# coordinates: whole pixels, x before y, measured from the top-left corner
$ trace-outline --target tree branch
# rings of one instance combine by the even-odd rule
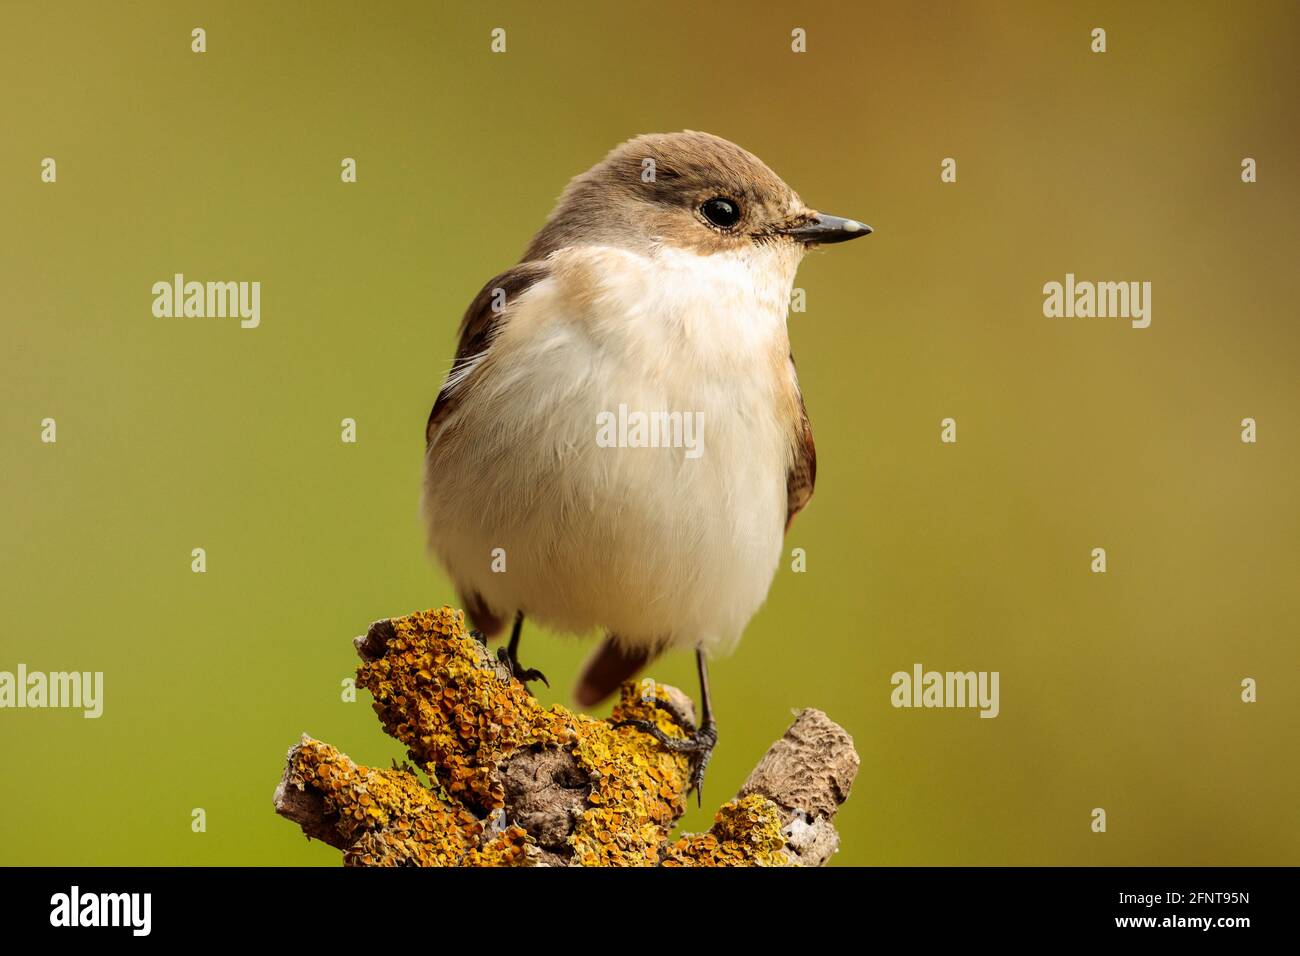
[[[736,798],[720,808],[710,831],[669,841],[673,825],[684,811],[690,756],[668,751],[649,735],[618,721],[646,719],[674,737],[686,734],[653,699],[668,700],[693,719],[689,698],[673,688],[648,680],[626,683],[611,718],[603,721],[556,706],[547,711],[465,630],[463,613],[446,607],[376,623],[353,643],[361,658],[357,683],[369,690],[384,730],[405,745],[412,764],[385,770],[361,767],[334,748],[306,735],[292,748],[273,800],[276,812],[299,825],[305,834],[341,850],[347,865],[822,865],[839,846],[833,816],[847,796],[860,763],[850,736],[820,711],[807,708],[763,757]]]

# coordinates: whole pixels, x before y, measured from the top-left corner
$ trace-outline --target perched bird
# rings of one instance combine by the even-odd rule
[[[809,209],[786,183],[753,154],[718,136],[690,131],[639,136],[615,148],[597,165],[572,180],[518,264],[487,282],[464,314],[456,357],[428,418],[422,507],[431,550],[446,568],[476,629],[491,637],[513,618],[511,639],[498,655],[521,680],[546,679],[518,662],[520,632],[525,615],[559,631],[605,635],[576,684],[575,699],[583,706],[596,705],[665,648],[695,648],[701,688],[701,723],[690,739],[668,738],[649,723],[639,725],[668,747],[694,754],[693,782],[697,792],[717,735],[708,689],[706,658],[733,646],[767,595],[790,523],[812,496],[816,467],[813,437],[791,357],[786,321],[796,268],[809,247],[869,235],[870,226]]]

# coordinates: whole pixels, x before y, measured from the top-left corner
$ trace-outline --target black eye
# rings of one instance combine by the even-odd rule
[[[712,224],[723,229],[728,229],[736,225],[741,216],[739,204],[728,199],[718,197],[707,200],[700,207],[701,214]]]

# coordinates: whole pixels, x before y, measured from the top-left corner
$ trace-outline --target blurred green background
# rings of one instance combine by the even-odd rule
[[[1297,252],[1300,13],[1293,3],[1059,7],[1034,4],[733,4],[208,3],[4,3],[1,33],[0,264],[3,286],[0,669],[104,670],[105,716],[48,710],[0,711],[0,862],[11,864],[337,864],[338,856],[271,812],[285,751],[304,730],[375,766],[401,755],[368,706],[339,700],[356,661],[349,641],[372,620],[456,600],[425,557],[417,507],[425,419],[453,352],[460,313],[485,280],[515,261],[568,179],[638,132],[706,129],[753,149],[815,206],[872,223],[876,236],[808,258],[798,278],[809,304],[789,325],[819,451],[818,491],[786,543],[808,550],[806,574],[783,567],[737,654],[713,666],[722,739],[689,829],[702,829],[799,707],[820,706],[855,736],[863,767],[841,818],[841,864],[1300,864],[1300,731]],[[262,325],[151,317],[151,284],[173,275],[262,282]],[[1000,670],[1002,714],[891,708],[889,676],[918,662],[936,670]],[[1043,318],[1041,286],[1069,272],[1083,279],[1152,281],[1153,324]],[[588,645],[531,628],[524,656],[557,686],[543,701],[564,701]],[[691,656],[679,652],[654,667],[655,677],[694,690]],[[1109,573],[1089,573],[1091,548],[1108,549]],[[939,421],[957,419],[959,444],[939,443]],[[339,182],[342,157],[358,159],[358,184]],[[1258,419],[1259,444],[1239,441],[1244,416]],[[489,31],[507,29],[508,53],[489,53]],[[958,183],[940,184],[942,158],[958,159]],[[1259,680],[1259,703],[1239,702],[1245,676]],[[340,443],[342,418],[358,420],[359,443]],[[39,182],[44,156],[57,158],[58,184]],[[58,419],[58,444],[39,442],[44,417]],[[1240,182],[1244,156],[1259,161],[1259,183]],[[1092,807],[1108,810],[1108,833],[1090,832]],[[208,573],[190,573],[193,547],[207,548]],[[207,29],[208,53],[189,51],[193,27]],[[1109,31],[1105,55],[1089,52],[1095,26]],[[807,30],[808,53],[790,52],[792,28]],[[207,833],[190,832],[193,807],[207,810]]]

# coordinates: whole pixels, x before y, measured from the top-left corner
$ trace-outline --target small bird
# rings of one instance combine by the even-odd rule
[[[579,677],[574,696],[582,707],[598,704],[666,648],[688,647],[696,650],[702,719],[689,738],[669,737],[649,722],[632,722],[673,750],[693,754],[692,785],[698,792],[718,734],[709,696],[707,658],[732,648],[768,594],[789,525],[811,497],[817,468],[813,438],[791,355],[786,322],[796,269],[808,248],[869,235],[865,223],[814,211],[758,157],[717,135],[687,131],[639,136],[613,149],[602,162],[573,179],[518,263],[486,283],[462,317],[455,359],[427,420],[422,506],[431,551],[446,569],[478,634],[493,637],[513,618],[511,640],[497,654],[523,682],[546,678],[518,661],[524,615],[561,632],[605,635]]]

